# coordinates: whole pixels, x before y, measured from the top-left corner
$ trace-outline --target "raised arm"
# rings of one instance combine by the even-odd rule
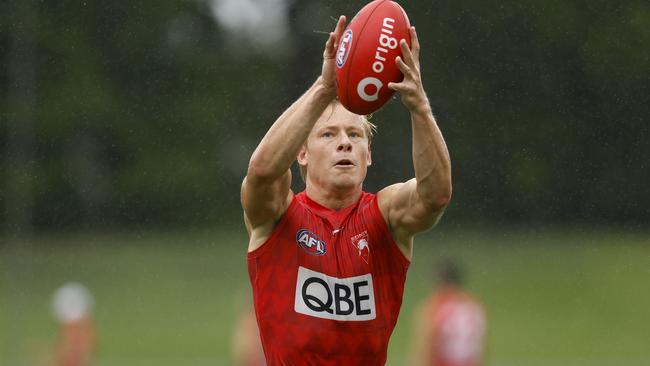
[[[403,58],[397,56],[396,63],[404,75],[404,80],[399,83],[390,83],[389,88],[399,92],[403,103],[411,114],[412,135],[413,143],[412,149],[415,178],[404,183],[400,183],[387,187],[379,192],[380,207],[400,248],[410,258],[412,251],[412,239],[415,234],[432,228],[442,214],[451,197],[451,170],[449,154],[441,132],[437,125],[421,81],[419,56],[420,46],[414,26],[411,30],[412,48],[411,50],[404,39],[400,42]]]
[[[266,232],[270,233],[276,221],[284,214],[292,197],[290,189],[291,176],[290,168],[316,121],[336,95],[336,80],[334,60],[337,46],[345,27],[345,16],[340,16],[335,31],[330,34],[325,46],[322,73],[313,85],[274,122],[252,155],[241,189],[241,201],[244,212],[246,226],[253,239],[254,230],[261,228]]]

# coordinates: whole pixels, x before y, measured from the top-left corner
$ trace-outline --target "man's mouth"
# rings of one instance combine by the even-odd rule
[[[342,159],[338,161],[337,161],[335,165],[335,166],[340,167],[354,166],[354,164],[351,160],[347,159]]]

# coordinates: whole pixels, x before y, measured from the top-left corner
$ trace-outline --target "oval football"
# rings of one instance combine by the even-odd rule
[[[411,46],[410,27],[410,22],[405,12],[400,5],[393,1],[387,0],[375,0],[363,7],[352,20],[346,29],[340,41],[336,56],[337,94],[342,105],[351,112],[362,115],[373,113],[380,108],[391,98],[394,93],[388,86],[388,82],[399,82],[403,80],[403,76],[395,62],[395,58],[401,55],[400,40],[405,39]]]

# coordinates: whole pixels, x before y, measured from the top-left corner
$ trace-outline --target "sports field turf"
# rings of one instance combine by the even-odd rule
[[[245,257],[246,240],[242,231],[193,231],[183,232],[146,232],[117,234],[38,235],[31,245],[16,244],[0,246],[0,366],[41,365],[52,346],[57,329],[50,311],[51,296],[57,287],[70,280],[83,282],[94,294],[99,346],[95,364],[101,366],[144,365],[229,365],[229,337],[236,316],[245,303],[248,286]],[[402,365],[407,356],[413,308],[426,294],[431,284],[431,265],[441,258],[454,257],[461,261],[468,273],[468,286],[484,301],[489,317],[489,365],[650,365],[650,232],[567,230],[493,230],[435,231],[417,238],[414,258],[406,285],[403,308],[389,348],[389,365]]]

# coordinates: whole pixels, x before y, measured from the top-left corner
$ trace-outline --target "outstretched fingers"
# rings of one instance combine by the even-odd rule
[[[417,68],[417,62],[408,44],[405,39],[401,39],[403,40],[400,40],[400,45],[404,62],[411,68]]]
[[[388,84],[388,88],[400,93],[402,102],[409,110],[413,111],[420,106],[428,102],[422,84],[419,65],[420,45],[414,26],[410,28],[411,40],[411,45],[410,47],[405,39],[401,39],[399,44],[401,49],[402,55],[395,58],[395,63],[397,67],[403,75],[403,80],[400,82],[392,82]]]
[[[329,33],[329,36],[325,46],[324,57],[326,59],[330,59],[334,58],[339,43],[345,28],[346,16],[341,15],[338,20],[334,31]]]
[[[401,83],[389,82],[388,87],[390,89],[394,91],[402,93],[408,90],[408,87],[403,82]]]
[[[324,51],[323,55],[324,59],[330,59],[334,58],[336,50],[335,47],[336,39],[335,41],[335,36],[334,32],[330,32],[328,38],[326,42]]]
[[[411,70],[412,72],[411,66],[404,62],[404,61],[401,56],[397,56],[395,60],[395,62],[399,70],[401,71],[405,78],[407,78],[411,76]]]
[[[398,83],[394,82],[390,82],[387,86],[391,89],[398,92],[403,92],[408,90],[408,81],[411,77],[411,70],[409,66],[404,62],[400,56],[396,56],[395,62],[398,68],[404,76],[404,80]]]
[[[337,23],[334,33],[338,41],[342,35],[345,29],[346,23],[346,17],[343,15],[341,15],[338,20]]]
[[[411,50],[414,58],[418,63],[419,61],[420,49],[420,44],[415,27],[411,25],[410,29],[411,41]]]

